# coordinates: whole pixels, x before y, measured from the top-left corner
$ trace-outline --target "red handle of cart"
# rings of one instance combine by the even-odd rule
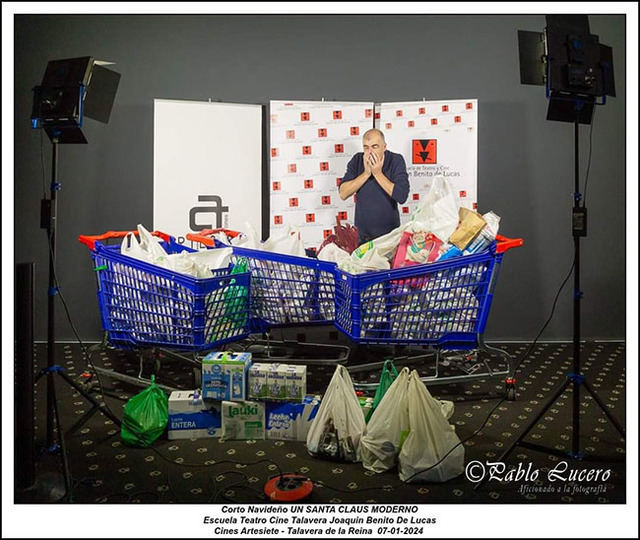
[[[188,233],[186,236],[187,239],[192,241],[197,242],[209,247],[215,247],[215,242],[213,238],[212,238],[214,234],[221,232],[225,233],[229,238],[234,238],[242,234],[237,231],[221,228],[216,229],[204,229],[200,231],[197,234],[193,233]]]
[[[100,241],[117,238],[122,238],[131,233],[139,235],[138,230],[134,231],[108,231],[100,235],[81,235],[78,237],[78,241],[86,245],[93,251],[95,248],[95,242]],[[160,238],[166,242],[170,242],[171,236],[168,234],[158,231],[153,231],[151,234]]]
[[[508,238],[501,235],[497,235],[496,238],[497,243],[496,248],[496,253],[504,253],[510,249],[523,246],[524,242],[522,238],[514,239]]]

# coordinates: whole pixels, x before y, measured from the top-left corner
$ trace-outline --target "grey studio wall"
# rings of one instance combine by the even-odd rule
[[[31,89],[40,82],[48,60],[89,55],[114,62],[122,77],[109,125],[88,120],[85,131],[90,144],[61,146],[57,276],[82,339],[95,340],[102,336],[94,280],[88,250],[76,241],[77,234],[96,234],[111,229],[129,229],[152,222],[153,156],[153,98],[164,98],[269,104],[270,99],[410,101],[422,99],[479,98],[478,182],[480,211],[493,210],[502,217],[502,234],[524,238],[526,246],[505,255],[486,334],[487,339],[532,339],[545,320],[558,287],[570,268],[574,249],[569,226],[573,187],[573,125],[547,121],[544,88],[519,84],[517,30],[543,30],[544,15],[354,16],[246,16],[20,15],[15,17],[15,262],[37,261],[37,339],[46,340],[47,250],[45,232],[39,228],[39,204],[50,177],[51,146],[45,134],[41,164],[41,132],[30,130]],[[625,338],[625,114],[625,16],[590,16],[591,31],[613,48],[617,97],[596,110],[588,190],[589,234],[582,242],[583,336],[595,339]],[[559,299],[556,315],[545,334],[546,339],[571,339],[571,280]],[[60,305],[57,309],[58,338],[62,340],[74,338]],[[589,129],[581,126],[582,181],[586,170]]]

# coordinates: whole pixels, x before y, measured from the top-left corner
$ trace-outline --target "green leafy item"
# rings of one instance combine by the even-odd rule
[[[127,445],[141,447],[148,447],[164,433],[168,423],[168,396],[155,384],[155,375],[151,375],[151,386],[129,399],[124,409],[124,414],[121,427],[121,438]]]
[[[374,398],[372,406],[365,419],[366,423],[370,420],[371,416],[381,401],[383,397],[395,379],[399,375],[391,359],[386,359],[383,365],[380,379]]]

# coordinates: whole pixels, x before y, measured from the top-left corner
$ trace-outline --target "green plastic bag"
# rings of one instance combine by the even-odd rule
[[[207,332],[206,339],[210,342],[222,340],[236,335],[243,332],[248,327],[248,297],[249,291],[247,287],[234,285],[237,280],[233,279],[229,282],[232,286],[225,287],[223,294],[223,314],[216,320],[216,324],[209,327]],[[246,258],[242,257],[235,262],[230,274],[244,273],[248,272],[248,262]],[[217,294],[208,296],[208,301],[213,312],[216,314],[219,308],[219,298]]]
[[[398,373],[391,359],[386,359],[383,365],[380,379],[374,398],[372,406],[367,415],[364,421],[368,422],[376,408],[379,404],[390,386],[398,375]]]
[[[151,375],[151,386],[129,399],[124,409],[124,414],[121,427],[121,436],[126,445],[142,447],[149,447],[165,430],[168,423],[168,396],[155,383],[155,376]]]

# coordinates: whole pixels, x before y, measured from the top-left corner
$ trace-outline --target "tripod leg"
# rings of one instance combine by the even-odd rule
[[[608,419],[614,426],[619,433],[624,439],[625,436],[625,431],[615,418],[613,417],[599,397],[590,386],[585,379],[582,384],[591,395],[604,413]]]
[[[105,407],[100,404],[96,399],[91,396],[74,381],[63,372],[61,371],[56,372],[70,385],[78,392],[88,401],[103,414],[113,421],[116,425],[120,426],[122,422]]]
[[[84,414],[73,426],[67,430],[66,434],[69,435],[73,434],[76,431],[83,425],[98,411],[98,407],[94,405],[91,410]]]
[[[497,460],[499,462],[503,462],[506,457],[514,450],[533,428],[548,409],[566,389],[573,382],[569,379],[567,379],[554,395],[527,426],[520,436],[509,446]],[[477,490],[481,488],[487,480],[485,476],[473,489]]]
[[[58,438],[63,467],[63,472],[65,484],[65,494],[63,498],[70,502],[72,497],[71,481],[71,477],[65,443],[63,430],[60,421],[58,402],[55,389],[55,382],[53,379],[53,373],[50,372],[52,393],[54,408],[55,420],[58,431]]]

